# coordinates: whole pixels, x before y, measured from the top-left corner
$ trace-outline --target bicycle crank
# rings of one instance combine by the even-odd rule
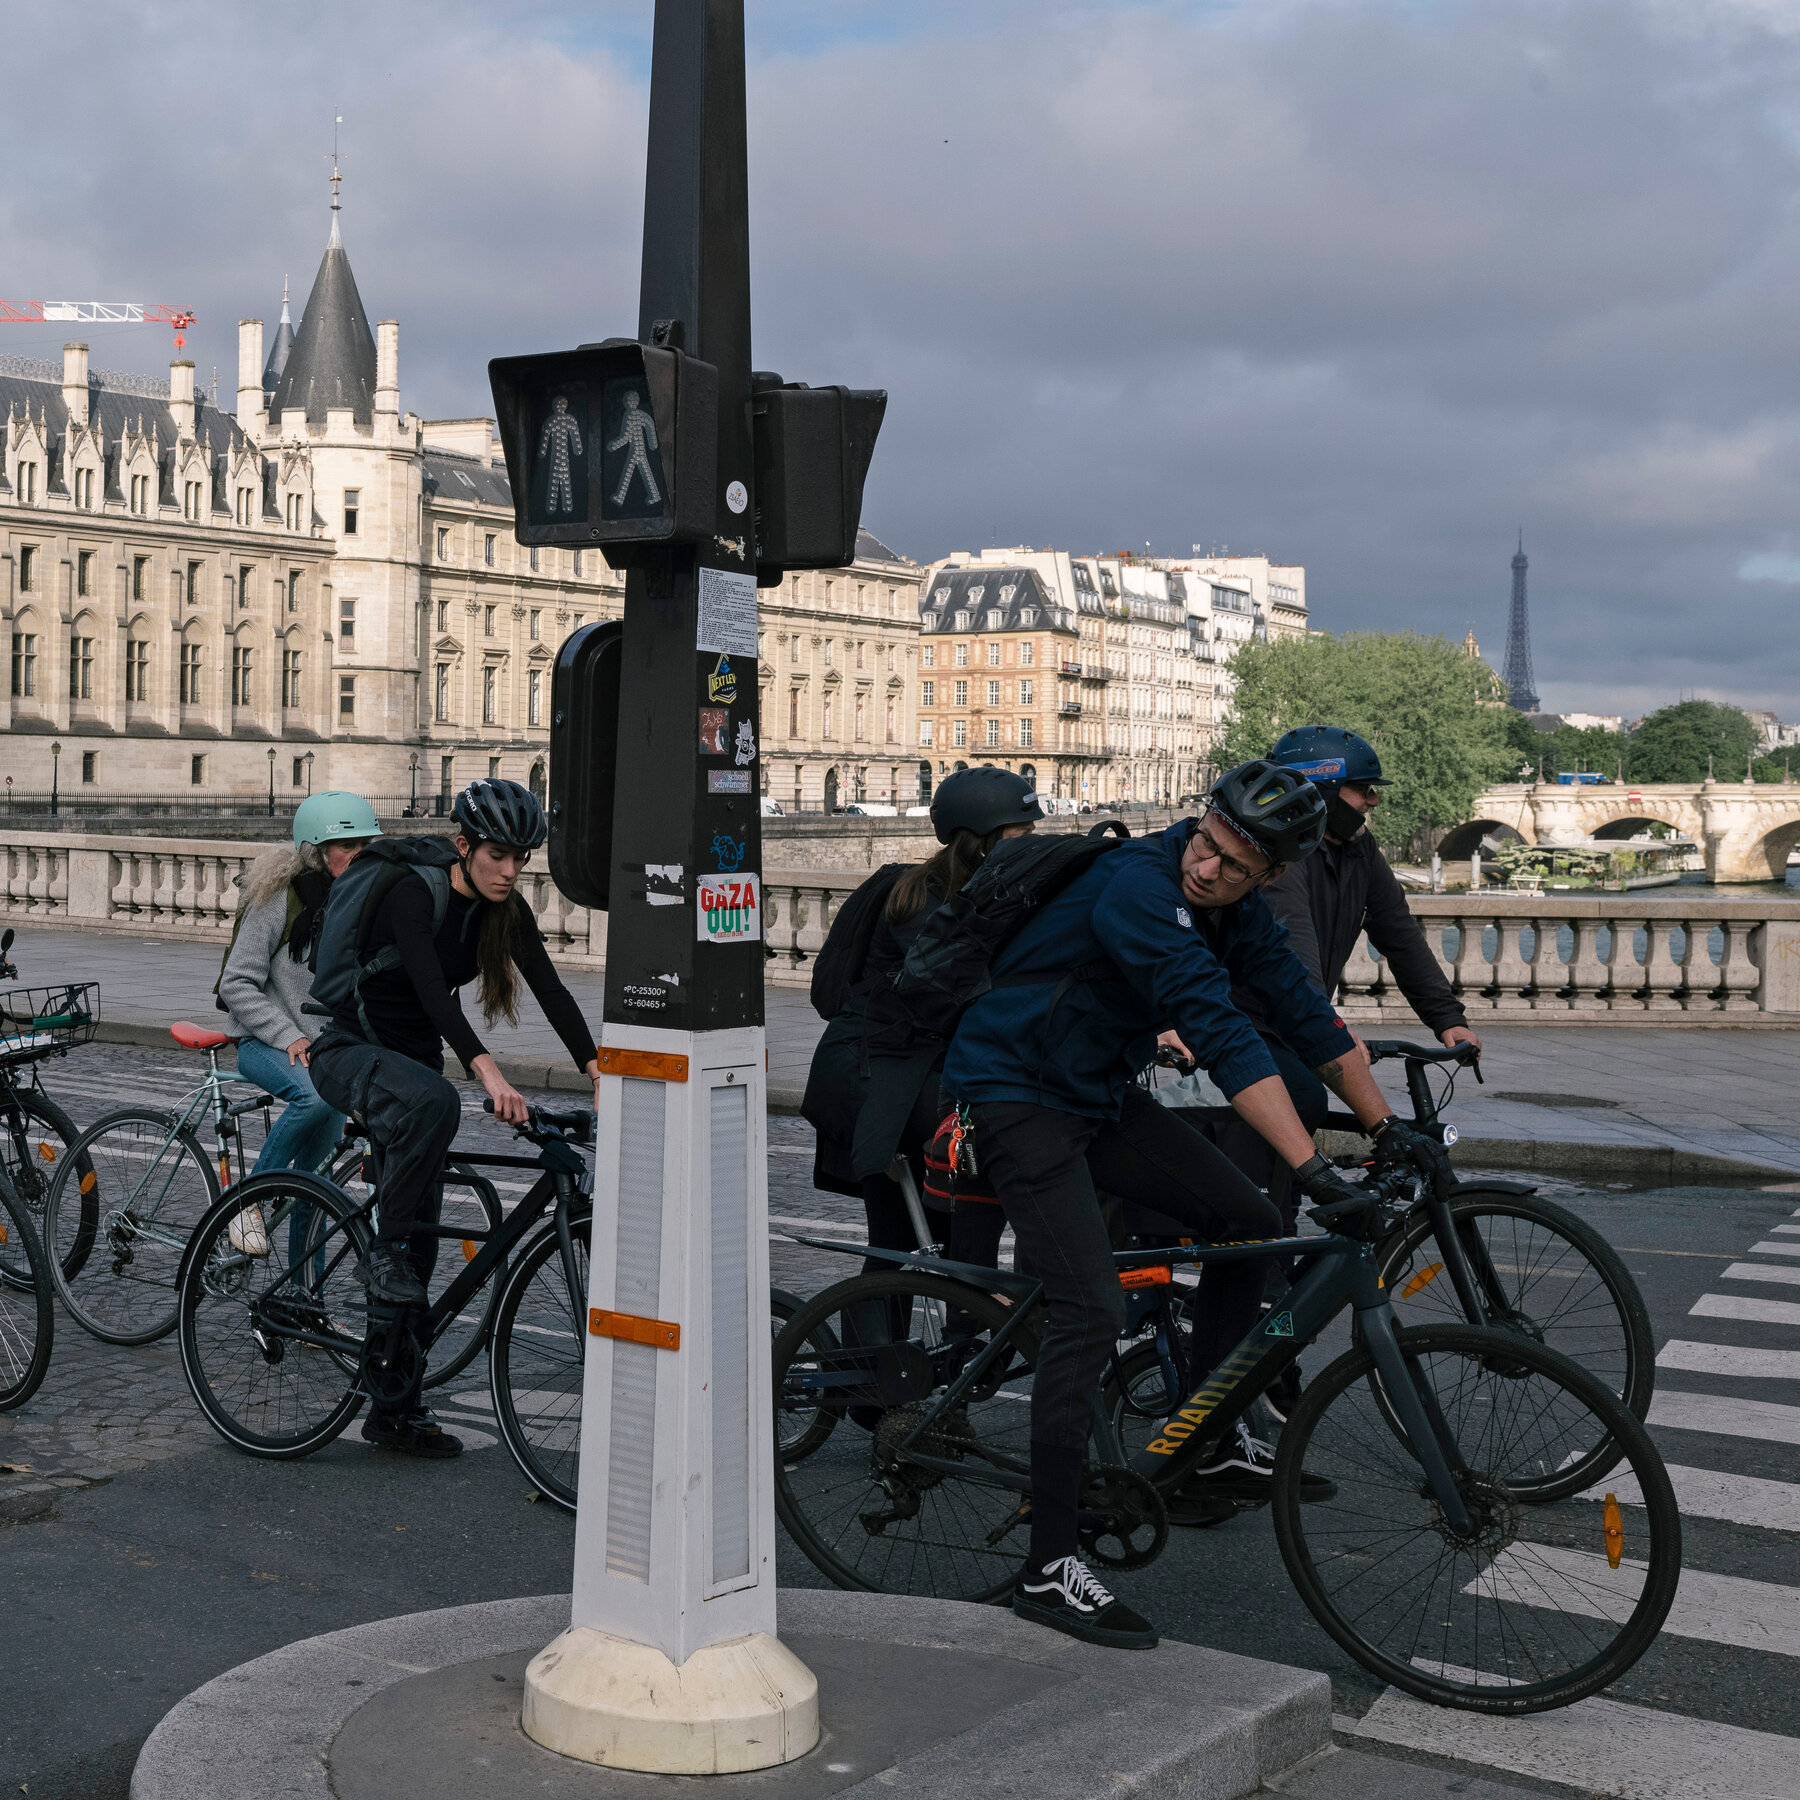
[[[394,1408],[414,1396],[423,1366],[423,1355],[415,1334],[409,1329],[403,1313],[371,1304],[369,1324],[359,1359],[359,1382],[376,1406]],[[384,1312],[391,1314],[385,1319],[379,1315]]]
[[[1169,1533],[1169,1516],[1162,1496],[1147,1478],[1128,1468],[1103,1465],[1083,1471],[1077,1536],[1085,1556],[1092,1562],[1120,1571],[1136,1570],[1155,1561],[1165,1548]]]

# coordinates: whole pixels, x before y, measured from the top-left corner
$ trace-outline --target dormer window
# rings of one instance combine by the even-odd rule
[[[932,604],[939,607],[943,607],[949,605],[951,598],[951,590],[948,586],[935,591],[932,597]]]
[[[992,630],[999,630],[1003,628],[1004,612],[1003,608],[988,609],[987,616],[987,629]]]
[[[1017,591],[1017,583],[1006,583],[1000,589],[1000,600],[1003,606],[1010,606]]]
[[[254,488],[241,486],[236,491],[235,523],[242,527],[249,527],[254,521]]]
[[[959,610],[955,616],[955,629],[960,632],[967,631],[971,628],[973,614],[965,610]]]
[[[36,499],[37,465],[33,462],[21,462],[18,466],[16,485],[20,502],[24,504],[34,504]]]
[[[303,527],[304,495],[297,493],[290,493],[285,497],[286,527],[291,531],[300,531]]]
[[[1038,615],[1037,609],[1033,607],[1026,607],[1021,610],[1021,621],[1024,626],[1030,627],[1035,625]]]
[[[148,513],[149,487],[149,476],[142,474],[131,476],[130,487],[130,509],[132,513],[142,516]]]
[[[184,484],[183,493],[183,515],[186,520],[198,521],[202,515],[203,483],[190,481]]]
[[[94,471],[90,468],[83,468],[75,471],[74,484],[74,502],[79,509],[93,510],[93,485]]]
[[[985,584],[978,584],[969,588],[967,597],[968,603],[971,607],[979,606],[985,594]]]

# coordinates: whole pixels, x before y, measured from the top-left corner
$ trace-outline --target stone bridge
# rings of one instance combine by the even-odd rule
[[[1710,780],[1696,784],[1564,786],[1547,782],[1496,786],[1477,797],[1471,821],[1449,832],[1438,850],[1446,863],[1473,855],[1484,835],[1497,833],[1547,845],[1573,845],[1588,837],[1629,839],[1649,823],[1662,822],[1690,838],[1704,853],[1707,880],[1717,882],[1784,881],[1788,853],[1800,840],[1800,783],[1738,783]]]

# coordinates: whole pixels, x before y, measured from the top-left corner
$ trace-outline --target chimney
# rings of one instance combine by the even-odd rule
[[[170,364],[170,409],[176,425],[177,440],[193,438],[195,429],[194,364],[191,360],[176,360]]]
[[[248,434],[260,420],[264,402],[261,380],[263,360],[264,327],[261,319],[240,320],[239,331],[237,397],[237,414],[240,427]]]
[[[71,423],[85,426],[90,422],[88,377],[89,367],[89,347],[84,343],[67,343],[64,347],[62,394]]]
[[[399,412],[398,375],[398,321],[385,319],[377,324],[377,360],[375,413],[397,417]]]

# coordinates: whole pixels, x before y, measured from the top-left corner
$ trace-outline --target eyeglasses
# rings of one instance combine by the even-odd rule
[[[1216,860],[1221,864],[1221,876],[1232,885],[1249,882],[1265,871],[1252,869],[1223,851],[1206,828],[1215,814],[1210,809],[1196,828],[1195,836],[1204,847],[1201,860]]]

